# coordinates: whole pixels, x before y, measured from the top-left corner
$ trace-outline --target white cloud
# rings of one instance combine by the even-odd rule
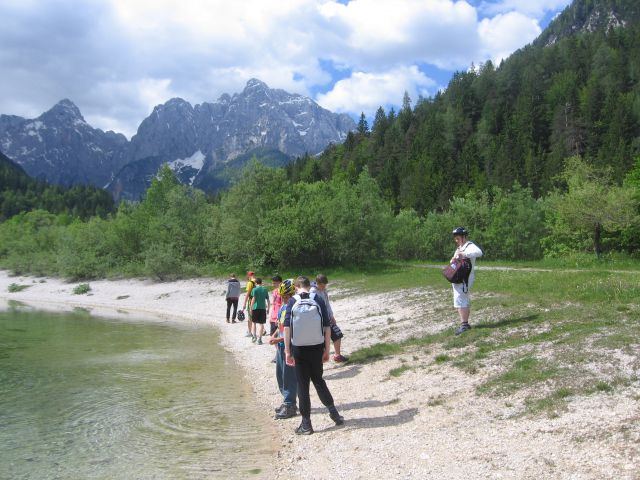
[[[495,63],[498,64],[502,60],[506,58],[514,51],[532,41],[541,33],[541,29],[537,21],[517,12],[512,12],[505,14],[500,14],[490,19],[483,19],[478,26],[479,35],[483,49],[483,53]]]
[[[542,17],[546,12],[559,10],[570,4],[572,0],[501,0],[496,2],[483,1],[479,8],[484,14],[492,15],[514,11],[533,17]]]
[[[420,94],[427,96],[434,93],[436,83],[419,70],[415,65],[410,67],[402,67],[382,73],[374,73],[354,72],[349,78],[338,81],[330,92],[318,96],[317,100],[320,105],[332,111],[356,114],[363,112],[370,115],[380,106],[395,105],[401,103],[403,92],[407,91],[414,102]]]
[[[346,5],[335,0],[103,0],[84,2],[73,0],[36,1],[0,0],[0,15],[5,21],[0,33],[0,112],[28,116],[44,111],[65,96],[76,102],[88,119],[95,119],[98,128],[119,130],[130,136],[155,105],[178,95],[193,104],[215,100],[223,93],[240,92],[249,78],[258,77],[271,87],[308,95],[320,90],[329,92],[317,97],[333,110],[371,113],[380,105],[399,102],[405,89],[415,98],[422,88],[433,94],[434,83],[414,66],[426,64],[447,70],[466,69],[473,62],[504,58],[539,34],[539,16],[567,4],[570,0],[504,0],[482,3],[478,8],[463,0],[350,0]],[[345,70],[351,76],[337,83],[321,66],[324,59]]]

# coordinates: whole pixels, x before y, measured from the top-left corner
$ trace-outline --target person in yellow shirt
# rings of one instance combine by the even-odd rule
[[[247,307],[248,303],[251,296],[251,292],[254,288],[256,279],[255,275],[253,271],[247,271],[247,279],[246,290],[242,310],[243,312]],[[244,337],[252,337],[252,314],[251,309],[249,309],[246,316],[247,320],[247,333]]]

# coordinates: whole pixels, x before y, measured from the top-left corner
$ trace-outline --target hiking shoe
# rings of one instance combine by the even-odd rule
[[[330,417],[334,422],[335,424],[339,426],[344,424],[344,417],[340,415],[337,411],[335,411],[330,413]]]
[[[275,407],[275,413],[278,413],[282,408],[286,407],[286,403],[285,405],[284,403],[279,406],[280,407]]]
[[[345,362],[350,358],[342,355],[334,355],[333,357],[333,361],[337,363],[340,363]]]
[[[230,323],[230,320],[228,319],[226,319],[226,323]]]
[[[296,407],[292,405],[283,405],[282,409],[276,413],[275,418],[278,419],[284,419],[291,418],[295,416],[296,416]]]
[[[233,320],[232,321],[233,324],[237,323],[235,319]]]
[[[467,323],[463,323],[465,324],[461,324],[457,329],[456,328],[455,335],[459,335],[465,332],[466,331],[471,329],[470,325]]]
[[[262,338],[259,337],[257,340],[257,344],[260,345],[264,344],[263,343]]]
[[[251,335],[252,343],[255,343],[257,339],[255,335]]]
[[[310,422],[308,422],[302,421],[300,425],[295,429],[295,434],[300,435],[310,435],[314,433],[314,431]]]

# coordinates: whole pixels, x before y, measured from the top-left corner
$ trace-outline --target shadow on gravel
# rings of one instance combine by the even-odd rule
[[[315,430],[316,433],[325,432],[329,432],[340,429],[346,429],[350,430],[355,429],[376,428],[380,428],[404,424],[412,421],[418,412],[418,408],[411,408],[400,411],[394,415],[381,416],[377,417],[373,417],[351,418],[345,415],[345,422],[343,426],[333,426],[320,430]]]
[[[361,365],[353,365],[355,366],[340,369],[334,373],[331,373],[323,376],[325,380],[336,380],[349,378],[353,378],[359,374],[362,367]]]
[[[527,316],[515,318],[510,318],[506,319],[493,323],[480,323],[473,327],[475,328],[480,329],[493,329],[514,326],[534,321],[539,319],[539,314],[533,314]]]
[[[348,403],[345,404],[341,403],[335,403],[340,412],[345,411],[366,408],[375,408],[382,407],[394,404],[398,402],[398,399],[394,399],[386,401],[371,400]],[[322,413],[327,413],[327,409],[324,407],[315,407],[311,409],[311,413],[321,414]]]

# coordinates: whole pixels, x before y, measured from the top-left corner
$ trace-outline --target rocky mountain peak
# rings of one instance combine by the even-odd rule
[[[244,92],[255,89],[268,90],[269,88],[266,83],[260,80],[255,78],[250,78],[252,79],[248,80],[244,89]]]
[[[557,18],[553,20],[547,28],[534,43],[545,45],[552,45],[563,38],[582,33],[591,33],[597,31],[607,32],[613,28],[623,28],[632,23],[640,21],[640,3],[636,0],[574,0]]]
[[[63,99],[56,104],[49,110],[41,115],[38,119],[39,120],[50,122],[66,124],[86,123],[78,107],[69,99]]]

